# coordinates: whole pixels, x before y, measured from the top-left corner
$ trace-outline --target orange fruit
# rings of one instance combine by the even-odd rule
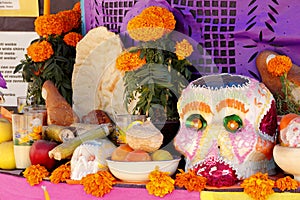
[[[125,161],[133,162],[146,161],[151,161],[151,156],[146,151],[140,150],[135,150],[133,151],[128,153],[125,159]]]
[[[293,113],[288,113],[290,114],[283,115],[280,121],[279,128],[279,130],[281,130],[285,128],[289,125],[290,121],[294,119],[295,118],[300,117],[300,115]]]
[[[133,151],[133,149],[127,144],[121,144],[120,146],[115,149],[112,153],[111,160],[118,161],[124,161],[128,153]]]

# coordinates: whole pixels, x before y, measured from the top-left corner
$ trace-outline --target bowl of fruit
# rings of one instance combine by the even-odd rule
[[[167,150],[160,149],[150,153],[142,150],[136,150],[132,149],[129,145],[125,144],[121,145],[113,152],[111,157],[106,159],[108,167],[111,173],[117,178],[123,181],[128,182],[144,182],[149,180],[148,175],[156,169],[163,172],[168,172],[171,177],[176,171],[180,161],[181,157],[171,155]]]
[[[292,113],[290,113],[283,116],[282,117],[279,124],[279,144],[274,145],[273,154],[274,160],[276,163],[284,172],[293,176],[295,180],[300,181],[300,167],[299,169],[300,161],[300,156],[299,158],[300,152],[300,115]]]

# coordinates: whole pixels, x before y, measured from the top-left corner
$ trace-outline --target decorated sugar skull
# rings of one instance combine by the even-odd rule
[[[273,159],[272,151],[276,141],[277,119],[275,101],[270,91],[261,83],[254,79],[245,76],[225,74],[216,74],[202,77],[190,83],[184,90],[178,102],[178,110],[180,117],[180,129],[174,140],[174,144],[177,150],[185,156],[186,160],[186,170],[192,169],[196,171],[198,175],[204,176],[208,178],[207,184],[213,186],[227,186],[235,184],[237,180],[246,178],[258,172],[267,173],[271,174],[275,172],[275,165]]]

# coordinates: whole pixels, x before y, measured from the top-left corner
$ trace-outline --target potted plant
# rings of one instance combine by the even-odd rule
[[[76,53],[76,45],[78,41],[82,39],[80,28],[81,22],[80,4],[78,1],[71,10],[67,10],[59,12],[56,14],[45,15],[37,17],[34,23],[36,32],[40,37],[34,40],[33,40],[27,49],[27,53],[24,60],[21,60],[20,64],[16,66],[14,73],[21,72],[24,81],[29,83],[28,85],[27,98],[33,101],[32,103],[36,105],[41,105],[45,104],[44,100],[42,97],[41,91],[43,83],[47,80],[51,80],[58,89],[63,97],[71,104],[72,102],[72,93],[71,82]]]
[[[171,127],[178,129],[179,125],[178,121],[177,102],[182,90],[187,86],[191,78],[193,66],[187,59],[193,52],[193,47],[187,37],[175,31],[176,20],[172,12],[165,8],[157,6],[150,6],[142,11],[141,13],[130,20],[127,25],[127,36],[132,39],[134,45],[124,50],[118,57],[116,61],[116,68],[124,72],[125,96],[125,105],[129,105],[128,108],[131,114],[142,114],[150,117],[152,122],[161,130],[167,122],[171,121]],[[170,141],[176,134],[172,134],[173,131],[167,130],[171,136],[164,135],[166,141]]]

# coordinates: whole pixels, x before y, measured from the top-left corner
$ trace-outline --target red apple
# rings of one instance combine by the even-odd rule
[[[56,142],[44,140],[42,139],[34,142],[31,147],[30,150],[29,154],[31,163],[33,165],[39,164],[47,168],[47,170],[52,170],[55,165],[57,162],[54,158],[50,158],[48,154],[48,152],[58,145]]]

